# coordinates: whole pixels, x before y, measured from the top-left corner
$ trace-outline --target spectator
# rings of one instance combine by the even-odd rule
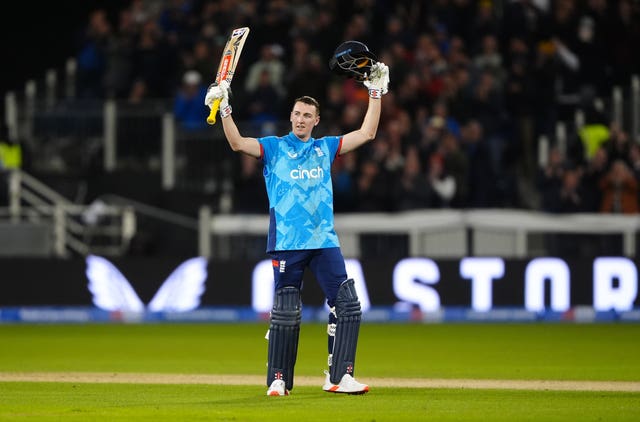
[[[420,138],[418,142],[418,149],[422,162],[428,162],[429,157],[437,148],[445,132],[445,121],[441,116],[424,117],[424,123],[420,125]]]
[[[578,167],[571,166],[566,167],[562,177],[562,184],[558,193],[557,204],[557,212],[562,213],[575,213],[584,212],[585,210],[584,194],[581,188],[580,180],[581,176],[581,171]]]
[[[629,151],[629,160],[634,176],[640,187],[640,143],[635,142],[631,144]],[[640,207],[640,193],[639,196],[639,202],[638,206]]]
[[[598,183],[604,176],[608,170],[610,160],[608,154],[608,150],[604,147],[600,147],[595,153],[592,158],[588,160],[581,179],[582,183],[582,189],[584,193],[584,211],[589,212],[597,212],[599,211],[602,199],[602,193]]]
[[[251,29],[256,39],[261,41],[261,44],[268,45],[282,42],[284,40],[288,39],[288,32],[292,25],[292,16],[286,2],[282,1],[268,1],[258,10],[259,16],[254,16],[256,23],[255,27]],[[232,1],[227,1],[231,8],[237,8],[236,4]],[[228,33],[231,28],[226,28],[224,32]],[[225,19],[226,23],[231,20]]]
[[[497,37],[500,33],[501,27],[501,23],[494,10],[493,0],[481,0],[477,2],[476,14],[472,24],[471,33],[475,37],[475,41],[471,39],[469,46],[472,53],[476,52],[481,48],[473,42],[480,42],[484,43],[488,35],[492,35]],[[496,45],[499,45],[499,40],[496,39]]]
[[[538,169],[536,180],[537,189],[541,199],[540,207],[542,211],[549,212],[558,212],[558,193],[561,189],[563,182],[565,166],[565,160],[562,152],[557,146],[553,146],[549,150],[546,164],[542,167]]]
[[[473,56],[472,61],[473,66],[476,72],[488,71],[493,75],[498,82],[503,82],[505,76],[502,56],[499,49],[499,42],[497,36],[492,33],[487,33],[482,39],[478,52]]]
[[[327,87],[326,100],[322,111],[323,121],[336,122],[340,120],[345,108],[345,100],[343,91],[340,82],[333,80],[329,82]]]
[[[88,25],[81,41],[81,46],[77,55],[77,95],[82,98],[102,98],[104,95],[104,78],[107,65],[107,51],[112,35],[112,28],[107,17],[106,11],[102,9],[98,9],[91,12]]]
[[[512,142],[517,150],[518,166],[521,172],[519,176],[527,182],[533,179],[535,172],[536,159],[534,115],[536,111],[533,107],[536,95],[534,82],[529,59],[530,51],[524,39],[514,38],[510,40],[509,65],[507,79],[505,83],[504,92],[505,107],[510,120]]]
[[[498,174],[503,164],[502,159],[503,151],[505,148],[503,138],[497,135],[503,123],[504,106],[502,103],[502,94],[498,87],[498,82],[495,78],[494,74],[488,71],[485,71],[480,73],[467,101],[470,109],[469,114],[482,125],[486,136],[492,164],[495,174]]]
[[[550,40],[543,40],[537,44],[535,52],[536,56],[532,73],[535,92],[538,94],[533,98],[534,102],[535,116],[535,128],[537,136],[544,135],[550,137],[554,134],[555,128],[555,123],[558,118],[558,91],[557,87],[560,82],[558,75],[560,72],[560,65],[556,56],[557,52],[555,44]]]
[[[612,6],[614,10],[612,19],[607,36],[608,60],[612,73],[612,83],[616,85],[625,85],[629,83],[631,76],[640,72],[640,55],[636,52],[640,43],[640,14],[638,10],[638,4],[632,0],[619,0],[617,4]]]
[[[203,81],[213,82],[218,66],[219,57],[215,55],[207,39],[199,38],[195,43],[191,51],[193,63],[187,66],[190,69],[197,71],[200,75]]]
[[[147,87],[145,81],[141,79],[137,79],[132,82],[131,88],[128,95],[128,102],[131,104],[136,104],[141,105],[142,101],[146,99],[148,94],[147,91]]]
[[[393,71],[393,88],[384,102],[378,142],[355,155],[353,167],[346,172],[355,186],[363,161],[374,159],[381,181],[393,185],[389,169],[396,169],[398,178],[415,146],[425,175],[430,157],[437,152],[443,156],[444,171],[454,174],[457,187],[451,204],[504,204],[537,208],[537,201],[519,201],[518,190],[524,198],[535,198],[534,188],[543,198],[542,209],[549,209],[536,164],[537,140],[541,134],[553,138],[557,121],[571,122],[578,106],[587,112],[586,125],[576,130],[569,124],[566,164],[581,167],[580,188],[585,210],[599,210],[601,193],[598,182],[611,161],[623,159],[631,166],[636,149],[628,127],[615,127],[606,108],[599,117],[591,104],[598,93],[606,104],[613,83],[625,87],[640,70],[640,55],[634,53],[640,41],[640,10],[632,0],[545,1],[515,0],[499,5],[491,0],[422,2],[330,1],[293,2],[277,1],[253,2],[172,0],[163,2],[134,0],[113,16],[119,19],[113,28],[104,9],[92,10],[78,44],[77,94],[84,98],[121,98],[142,106],[147,99],[174,100],[182,93],[182,74],[188,70],[197,70],[205,84],[213,78],[223,41],[233,27],[251,25],[252,32],[232,87],[238,103],[243,102],[242,117],[271,122],[279,120],[277,99],[294,98],[301,85],[324,104],[323,122],[333,121],[348,131],[360,117],[366,96],[353,81],[331,75],[326,62],[341,39],[363,40]],[[449,155],[442,149],[452,133],[466,157],[468,178],[462,183],[451,166]],[[467,122],[476,121],[482,129],[481,142],[469,141]],[[394,135],[394,120],[405,126],[399,144]],[[374,27],[386,28],[383,35],[371,32]]]
[[[629,161],[637,181],[640,183],[640,143],[636,142],[630,145],[629,150]]]
[[[433,106],[433,116],[443,119],[445,129],[450,132],[456,136],[460,136],[460,124],[455,116],[451,115],[449,112],[449,104],[445,101],[441,100],[436,102]]]
[[[431,188],[435,194],[432,198],[430,206],[434,208],[449,208],[452,200],[455,196],[457,187],[456,180],[451,174],[447,173],[444,164],[444,158],[440,152],[433,153],[429,160],[428,174],[427,178]]]
[[[327,89],[327,85],[329,80],[325,71],[322,59],[317,52],[310,52],[300,66],[292,69],[287,79],[287,103],[291,103],[304,92],[305,92],[317,99],[323,104],[326,103]]]
[[[460,148],[460,144],[458,139],[452,132],[445,132],[441,140],[438,150],[442,154],[444,161],[444,168],[447,174],[451,175],[455,181],[455,193],[450,202],[451,207],[456,208],[466,207],[469,193],[468,190],[468,177],[469,168],[468,157]]]
[[[23,153],[21,143],[9,139],[8,131],[4,123],[0,128],[0,171],[5,171],[16,170],[22,168],[23,160]]]
[[[334,51],[336,46],[342,42],[342,38],[340,32],[336,30],[336,20],[337,18],[335,10],[329,9],[329,2],[316,11],[314,18],[315,30],[309,37],[311,50],[319,52],[321,57],[330,57]]]
[[[608,54],[606,40],[607,25],[609,19],[606,0],[589,0],[578,22],[576,37],[575,51],[580,62],[578,76],[581,86],[581,91],[591,93],[597,98],[610,93],[608,87],[610,70],[606,58]]]
[[[617,161],[619,159],[628,161],[630,144],[628,134],[615,122],[613,122],[609,125],[608,140],[602,145],[607,148],[608,157],[611,162]]]
[[[593,108],[590,108],[587,112],[586,123],[577,131],[584,151],[584,154],[587,159],[591,159],[597,150],[607,142],[610,138],[610,131],[608,126],[604,123],[602,114]]]
[[[144,80],[147,86],[149,98],[166,98],[174,95],[175,77],[174,75],[179,61],[175,45],[169,43],[155,21],[150,20],[145,22],[142,26],[139,39],[135,48],[134,56],[133,71],[134,79],[140,79]]]
[[[6,206],[9,202],[9,192],[8,177],[9,171],[23,168],[23,151],[20,143],[9,139],[9,134],[6,125],[2,124],[0,126],[0,206]]]
[[[268,71],[266,69],[262,71],[258,85],[254,90],[248,93],[247,102],[247,119],[257,128],[261,127],[264,123],[273,124],[278,120],[282,101],[276,89],[271,83]]]
[[[393,211],[401,211],[417,209],[425,209],[431,207],[431,199],[433,194],[420,161],[420,157],[417,149],[414,145],[407,150],[405,163],[403,167],[400,176],[395,180],[392,195]]]
[[[462,148],[465,152],[469,165],[467,184],[468,190],[468,197],[467,206],[473,208],[484,208],[494,206],[495,192],[494,193],[496,179],[493,171],[493,167],[491,163],[490,152],[485,138],[484,129],[479,121],[472,119],[465,123],[461,130],[461,142]]]
[[[384,131],[384,141],[387,147],[383,157],[380,157],[385,170],[391,179],[396,178],[401,172],[405,164],[404,146],[405,142],[404,137],[405,133],[402,129],[406,127],[400,119],[395,119],[388,122]]]
[[[332,176],[334,195],[334,212],[352,212],[358,208],[357,199],[356,174],[357,166],[357,157],[356,150],[350,154],[346,154],[338,157],[334,162],[332,169]]]
[[[407,74],[407,75],[403,82],[398,86],[396,99],[402,108],[410,112],[415,112],[424,101],[425,95],[421,78],[420,72],[416,71]]]
[[[357,186],[357,207],[356,211],[361,212],[371,212],[390,211],[388,197],[390,188],[388,179],[384,177],[379,164],[373,158],[368,158],[360,165],[358,178],[356,182]]]
[[[286,94],[283,89],[284,85],[285,66],[281,59],[283,52],[283,48],[278,44],[269,44],[261,46],[260,55],[260,59],[249,66],[245,83],[245,89],[249,95],[261,87],[266,72],[268,84],[272,86],[276,91],[278,96],[282,97]]]
[[[412,46],[414,42],[414,33],[408,30],[400,17],[395,15],[388,16],[386,23],[386,30],[384,38],[383,38],[381,47],[384,48],[396,43],[399,43],[406,47]]]
[[[553,212],[562,214],[571,213],[578,213],[584,211],[584,200],[580,182],[581,172],[579,168],[575,166],[566,165],[562,174],[562,181],[560,186],[556,189],[552,191],[551,206]],[[563,256],[581,256],[589,250],[593,241],[593,236],[585,237],[579,234],[571,233],[550,233],[544,236],[548,250],[553,254]]]
[[[613,162],[610,170],[601,180],[599,185],[603,195],[600,210],[603,213],[626,214],[636,214],[639,212],[638,203],[638,182],[630,168],[623,160],[620,159]]]
[[[117,30],[106,47],[105,50],[105,72],[104,76],[105,96],[112,98],[126,98],[131,89],[133,67],[132,66],[135,42],[137,36],[139,27],[134,19],[131,9],[125,9],[120,12],[119,17]]]
[[[240,154],[239,160],[240,160],[239,172],[234,179],[233,200],[234,206],[234,212],[241,213],[255,214],[264,212],[265,207],[268,207],[268,202],[264,190],[264,179],[262,175],[262,166],[260,161],[248,155]]]
[[[202,78],[198,72],[194,70],[189,70],[183,76],[182,87],[175,96],[173,109],[176,120],[181,128],[188,131],[194,131],[201,130],[207,127],[206,121],[209,111],[204,104],[207,88],[202,82]]]
[[[537,42],[540,36],[540,32],[544,27],[543,23],[545,18],[544,11],[539,8],[535,1],[527,0],[515,0],[509,2],[505,5],[504,12],[501,22],[502,35],[507,42],[515,38],[520,39],[529,48]]]

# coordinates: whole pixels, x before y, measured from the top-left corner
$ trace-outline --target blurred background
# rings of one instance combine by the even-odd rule
[[[291,130],[288,118],[293,98],[311,94],[321,103],[321,123],[313,134],[317,137],[344,133],[359,127],[367,102],[366,90],[354,81],[331,74],[327,63],[336,46],[345,40],[361,40],[390,68],[391,90],[384,98],[381,124],[375,141],[335,161],[333,173],[337,225],[346,257],[374,261],[423,256],[452,261],[468,256],[495,256],[516,261],[551,255],[586,266],[590,278],[593,257],[624,256],[638,268],[640,151],[640,4],[635,0],[439,0],[433,1],[125,0],[119,1],[47,2],[34,9],[25,3],[3,18],[21,23],[20,33],[5,33],[1,41],[6,63],[1,84],[0,189],[0,258],[75,262],[93,253],[122,262],[172,262],[198,255],[216,260],[244,262],[249,268],[264,257],[268,205],[259,161],[230,152],[220,125],[207,126],[204,96],[215,75],[224,44],[232,28],[249,25],[251,31],[233,80],[231,105],[242,133],[249,136],[282,135]],[[583,301],[592,300],[590,289]]]

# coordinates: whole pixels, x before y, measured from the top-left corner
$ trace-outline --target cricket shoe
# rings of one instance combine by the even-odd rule
[[[286,389],[285,385],[285,381],[280,379],[275,379],[271,384],[267,391],[267,395],[270,396],[288,396],[290,392]]]
[[[339,384],[333,384],[330,380],[330,375],[328,371],[325,371],[326,376],[325,383],[323,386],[323,390],[327,392],[336,393],[341,393],[354,395],[367,393],[369,390],[369,386],[358,382],[349,374],[344,374]]]

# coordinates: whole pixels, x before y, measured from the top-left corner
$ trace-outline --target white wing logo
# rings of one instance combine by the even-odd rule
[[[205,290],[205,284],[207,277],[207,259],[203,257],[192,258],[184,262],[176,268],[164,282],[146,307],[129,282],[113,263],[103,257],[92,255],[86,257],[86,274],[89,281],[88,287],[93,296],[94,305],[104,310],[110,311],[143,312],[147,309],[152,312],[183,312],[192,310],[200,306],[200,298]]]

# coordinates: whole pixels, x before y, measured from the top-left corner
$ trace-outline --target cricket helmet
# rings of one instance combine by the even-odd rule
[[[351,40],[344,42],[338,46],[329,62],[329,66],[332,71],[338,74],[354,78],[359,81],[364,80],[366,75],[370,75],[371,66],[378,62],[375,55],[371,53],[366,45],[360,42]]]

